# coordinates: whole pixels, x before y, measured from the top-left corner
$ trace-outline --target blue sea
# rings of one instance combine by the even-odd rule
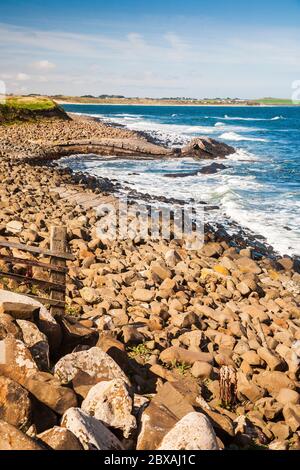
[[[199,175],[173,179],[164,177],[165,174],[199,169],[210,163],[189,159],[164,161],[160,160],[116,160],[88,158],[67,158],[68,165],[74,169],[105,177],[115,178],[129,187],[143,193],[186,200],[204,201],[219,206],[219,210],[213,212],[210,216],[216,221],[222,223],[230,220],[260,236],[280,254],[300,255],[300,107],[253,107],[145,106],[101,105],[71,105],[63,105],[66,111],[89,115],[100,118],[104,121],[122,125],[134,130],[146,132],[159,141],[169,146],[178,147],[190,141],[192,137],[204,135],[223,141],[235,147],[236,151],[222,162],[227,168],[213,175]]]

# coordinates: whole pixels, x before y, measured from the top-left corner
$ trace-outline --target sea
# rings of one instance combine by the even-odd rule
[[[207,136],[224,142],[234,147],[235,151],[222,162],[226,168],[212,175],[207,175],[200,173],[185,177],[167,178],[167,174],[191,172],[208,165],[210,160],[198,161],[190,159],[151,160],[100,158],[93,156],[69,157],[62,160],[74,170],[88,173],[93,175],[115,179],[127,187],[140,193],[179,199],[186,201],[204,202],[220,208],[212,211],[209,216],[214,222],[227,224],[231,221],[259,237],[272,247],[280,255],[300,256],[300,107],[256,106],[243,107],[209,106],[164,106],[64,104],[64,109],[69,112],[96,117],[108,123],[125,126],[129,129],[146,133],[157,142],[172,147],[181,147],[197,136]]]

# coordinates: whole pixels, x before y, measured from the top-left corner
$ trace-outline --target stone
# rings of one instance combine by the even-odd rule
[[[34,440],[12,425],[0,419],[0,450],[43,450],[43,448]]]
[[[155,292],[147,289],[138,288],[133,292],[133,296],[134,300],[145,302],[150,302],[154,299],[155,295]]]
[[[15,338],[21,340],[22,340],[22,333],[20,329],[16,323],[15,324],[14,318],[9,315],[5,314],[1,314],[3,315],[0,315],[0,338],[1,340],[5,339],[8,334],[10,334]]]
[[[282,388],[276,396],[276,400],[283,405],[289,404],[293,404],[298,405],[300,401],[300,397],[299,393],[294,390],[292,390],[288,388]]]
[[[271,370],[280,371],[284,370],[286,363],[285,365],[285,361],[282,359],[278,357],[266,348],[262,347],[257,349],[257,353],[261,359],[263,359]]]
[[[6,377],[0,376],[0,419],[22,430],[26,430],[30,426],[32,410],[31,401],[28,392],[21,385]]]
[[[286,404],[283,409],[283,415],[286,423],[294,433],[295,432],[300,428],[300,405],[288,404]]]
[[[169,269],[157,263],[153,263],[150,269],[153,280],[157,282],[161,282],[171,277],[171,273]]]
[[[12,234],[16,234],[20,233],[23,229],[23,224],[21,221],[13,220],[6,224],[6,230],[7,232]]]
[[[91,287],[84,287],[79,291],[82,298],[89,304],[93,304],[99,301],[100,299],[100,297],[96,289],[95,289]]]
[[[236,285],[237,290],[243,295],[248,295],[251,291],[248,286],[245,282],[241,282]]]
[[[89,415],[79,408],[69,408],[63,416],[61,426],[66,428],[74,434],[80,442],[84,450],[122,450],[123,448],[121,443],[113,433],[107,429],[102,422]]]
[[[159,358],[162,362],[171,364],[174,363],[182,363],[192,365],[196,362],[204,362],[213,363],[213,357],[210,353],[202,352],[196,352],[184,349],[176,346],[173,346],[166,349],[161,353]]]
[[[181,153],[182,156],[187,156],[195,158],[200,158],[201,160],[206,158],[210,159],[215,158],[224,158],[229,155],[235,152],[234,148],[226,144],[220,142],[214,139],[207,137],[195,137],[186,145],[182,148]]]
[[[264,389],[260,387],[256,384],[252,382],[249,382],[245,374],[243,374],[240,370],[237,374],[237,390],[238,394],[240,394],[245,397],[253,403],[254,403],[258,400],[264,396]]]
[[[136,427],[136,421],[132,413],[133,402],[129,392],[128,387],[122,379],[114,379],[110,381],[102,381],[91,388],[81,406],[82,409],[90,415],[103,422],[106,426],[122,430],[124,437],[128,438],[129,436]]]
[[[278,417],[282,410],[282,404],[278,403],[274,398],[269,397],[265,397],[258,400],[255,404],[255,409],[257,409],[268,421]]]
[[[215,433],[208,419],[203,413],[191,412],[186,415],[179,421],[175,425],[164,437],[157,450],[201,450],[219,450],[219,447]]]
[[[71,353],[60,359],[56,364],[54,368],[54,375],[59,379],[61,383],[66,384],[70,383],[75,377],[79,370],[85,372],[92,377],[96,377],[100,381],[104,379],[112,379],[119,378],[129,385],[130,385],[129,379],[126,376],[122,370],[112,358],[98,347],[94,347],[87,350]]]
[[[170,320],[173,325],[178,327],[179,328],[190,328],[190,327],[198,322],[198,318],[196,314],[193,312],[187,312],[179,313],[179,312],[173,315],[172,315]]]
[[[34,299],[27,296],[4,290],[0,289],[0,302],[10,302],[29,305],[39,310],[38,318],[36,319],[36,323],[39,330],[47,336],[50,348],[54,351],[58,349],[61,343],[62,337],[61,328],[53,317],[43,304]],[[0,322],[2,316],[4,316],[0,314]]]
[[[31,319],[32,321],[34,314],[35,314],[39,312],[39,308],[33,305],[17,302],[2,301],[1,303],[0,301],[0,315],[3,314],[7,314],[11,316],[16,319]]]
[[[242,359],[247,362],[250,366],[261,366],[263,363],[262,359],[259,356],[255,351],[251,350],[249,351],[247,351],[241,355]]]
[[[46,335],[39,331],[38,327],[33,323],[26,320],[17,320],[16,322],[22,331],[22,335],[23,341],[28,348],[40,370],[48,370],[50,366],[49,357],[49,346],[48,341]]]
[[[136,450],[156,450],[163,438],[174,426],[182,417],[189,413],[194,412],[194,408],[192,406],[186,399],[174,386],[167,382],[159,388],[158,392],[143,411],[141,419],[141,427],[137,443]]]
[[[5,351],[5,361],[0,363],[0,374],[17,382],[36,397],[40,401],[59,414],[62,414],[69,407],[77,404],[76,396],[72,390],[61,386],[59,382],[50,374],[39,371],[35,362],[32,357],[31,353],[22,341],[16,339],[9,334],[4,340],[0,341],[0,350]]]
[[[282,388],[295,389],[295,385],[293,381],[284,373],[279,371],[265,371],[260,373],[253,376],[253,382],[260,386],[268,391],[271,396],[276,396]]]
[[[97,342],[99,337],[99,333],[94,329],[88,328],[82,325],[75,319],[69,316],[65,316],[59,317],[58,321],[61,326],[62,331],[63,335],[63,340],[60,349],[60,355],[63,354],[64,355],[69,353],[79,346],[86,346],[90,347],[94,346]]]
[[[288,438],[290,434],[290,430],[288,425],[281,421],[281,422],[272,423],[271,422],[269,426],[271,431],[276,438],[282,440],[288,439]]]
[[[210,378],[212,374],[213,370],[213,369],[212,365],[206,362],[204,362],[196,361],[193,365],[191,369],[191,373],[194,377],[202,379]]]
[[[235,262],[237,266],[242,273],[246,273],[259,274],[261,273],[261,269],[257,263],[253,260],[251,258],[245,257],[240,257],[235,260]]]
[[[201,252],[202,255],[208,257],[217,257],[221,255],[223,251],[221,244],[213,242],[209,242],[211,243],[207,243],[202,247]]]
[[[56,426],[41,433],[36,436],[53,450],[83,450],[83,448],[76,436],[70,431],[67,428]]]

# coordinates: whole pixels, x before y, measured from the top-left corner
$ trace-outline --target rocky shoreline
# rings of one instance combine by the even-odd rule
[[[222,231],[206,231],[204,248],[196,251],[186,250],[183,240],[174,238],[170,241],[144,240],[138,233],[130,239],[109,241],[99,238],[95,225],[106,216],[97,213],[86,203],[96,196],[105,202],[115,203],[114,186],[109,180],[89,178],[52,165],[44,166],[26,160],[39,150],[43,156],[44,144],[35,138],[41,131],[50,138],[59,133],[61,139],[90,138],[90,132],[98,132],[100,137],[122,139],[134,135],[129,131],[88,122],[85,134],[72,123],[25,124],[16,128],[0,128],[1,145],[0,174],[0,237],[5,240],[25,243],[48,249],[51,225],[66,225],[69,247],[76,261],[68,261],[67,304],[65,317],[52,317],[47,309],[25,295],[32,293],[31,288],[0,276],[0,345],[7,353],[9,361],[0,363],[0,449],[30,449],[107,450],[130,449],[144,450],[259,449],[287,450],[300,448],[300,389],[299,378],[300,350],[300,275],[294,259],[257,256],[250,246],[233,246]],[[0,256],[25,256],[17,249],[0,248]],[[32,272],[37,277],[47,279],[48,274],[35,267]],[[22,263],[14,266],[14,272],[23,274],[27,271]],[[80,198],[63,196],[70,191],[80,193]],[[13,268],[0,260],[1,271]]]

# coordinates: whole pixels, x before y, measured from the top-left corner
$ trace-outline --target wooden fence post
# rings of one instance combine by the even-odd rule
[[[56,226],[52,226],[50,230],[50,250],[59,254],[66,253],[67,233],[66,227]],[[55,272],[51,271],[51,281],[61,284],[66,284],[66,273]],[[57,291],[55,289],[51,289],[50,298],[54,300],[65,301],[65,292]],[[64,307],[51,306],[50,311],[53,316],[58,315],[63,315],[65,311]],[[51,257],[51,264],[62,267],[66,267],[66,260],[54,257]]]

